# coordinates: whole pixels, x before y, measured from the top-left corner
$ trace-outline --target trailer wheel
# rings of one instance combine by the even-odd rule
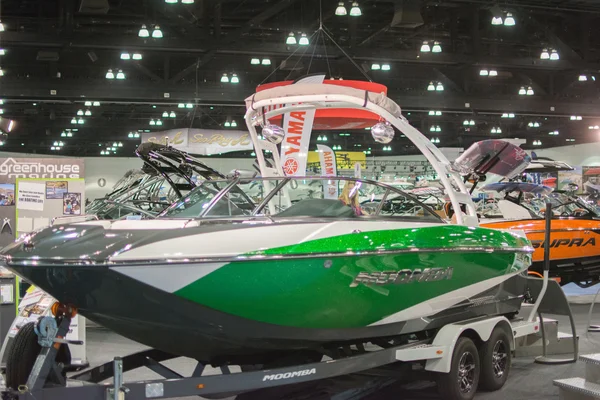
[[[478,385],[480,373],[480,361],[477,348],[472,340],[466,337],[460,337],[454,348],[451,364],[451,369],[449,373],[443,373],[438,376],[438,390],[442,398],[450,400],[471,400],[475,396]]]
[[[27,380],[40,351],[41,347],[38,343],[37,336],[34,331],[34,322],[23,325],[15,336],[8,352],[6,366],[6,386],[16,390],[20,386],[26,384]]]
[[[480,348],[481,373],[480,382],[480,387],[485,390],[490,391],[494,391],[500,389],[507,381],[511,365],[511,357],[510,336],[503,327],[496,327],[492,333],[488,341],[484,342]]]
[[[41,351],[41,347],[38,342],[38,337],[34,332],[35,322],[24,324],[15,336],[12,343],[8,349],[6,368],[6,386],[16,390],[22,385],[26,384],[38,356]],[[66,365],[70,365],[71,361],[71,354],[67,344],[62,344],[59,349],[56,355],[56,362]],[[58,380],[50,378],[50,382],[54,384],[59,384]],[[63,369],[62,374],[63,378],[66,378],[66,373]]]

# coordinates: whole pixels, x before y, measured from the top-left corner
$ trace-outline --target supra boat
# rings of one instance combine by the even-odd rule
[[[284,358],[310,357],[314,350],[369,341],[383,343],[416,334],[425,337],[446,324],[474,317],[517,314],[527,288],[524,274],[530,263],[533,249],[522,232],[479,227],[475,207],[457,169],[432,143],[402,117],[399,107],[383,94],[329,84],[302,84],[264,90],[247,99],[246,120],[263,177],[205,181],[151,220],[89,221],[56,225],[26,236],[0,251],[2,264],[66,304],[77,307],[80,314],[128,338],[169,353],[191,357],[206,363],[258,364]],[[386,119],[374,132],[394,126],[417,146],[434,167],[452,205],[461,211],[453,224],[446,222],[418,199],[391,186],[362,179],[335,177],[285,177],[279,161],[276,130],[268,120],[287,112],[296,113],[323,107],[365,109]],[[363,210],[358,202],[358,189],[383,191],[382,205],[387,197],[398,197],[423,209],[420,216],[397,215],[380,208]],[[295,195],[302,183],[313,188],[315,192]],[[275,158],[268,166],[263,155],[266,150]],[[262,138],[257,135],[256,126],[263,125]],[[508,160],[507,167],[520,168],[519,164]],[[255,195],[246,194],[250,187]]]
[[[600,214],[597,208],[581,199],[568,196],[562,193],[552,192],[552,188],[536,184],[517,182],[501,182],[485,186],[483,190],[493,190],[506,195],[495,203],[497,211],[490,211],[482,216],[481,224],[485,227],[507,229],[519,229],[525,232],[536,250],[533,255],[533,263],[529,270],[539,274],[543,271],[545,220],[545,205],[548,201],[552,206],[553,216],[550,245],[550,277],[559,278],[561,285],[573,282],[585,288],[600,282]]]

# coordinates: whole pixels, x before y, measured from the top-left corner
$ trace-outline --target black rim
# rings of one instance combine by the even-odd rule
[[[497,378],[503,377],[505,373],[507,364],[507,357],[508,357],[506,345],[503,340],[498,340],[494,346],[492,355],[492,359],[494,374]]]
[[[468,393],[472,391],[474,386],[475,374],[475,359],[471,352],[466,352],[462,354],[459,362],[458,375],[458,380],[460,391],[463,393]]]

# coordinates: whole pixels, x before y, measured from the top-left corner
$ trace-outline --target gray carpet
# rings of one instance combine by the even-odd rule
[[[502,390],[489,393],[479,393],[475,398],[479,400],[518,400],[522,399],[537,400],[558,399],[558,390],[552,384],[553,379],[578,376],[584,376],[584,365],[580,362],[572,364],[553,366],[535,364],[532,358],[516,358],[513,362],[508,382]],[[111,360],[115,356],[123,356],[140,350],[145,347],[101,328],[89,328],[87,335],[87,351],[88,361],[94,366]],[[420,381],[407,384],[392,384],[370,395],[366,399],[391,400],[403,399],[407,400],[426,399],[441,399],[436,390],[435,384],[427,381]],[[600,352],[600,333],[585,334],[588,305],[572,305],[580,341],[580,354]],[[190,374],[196,364],[191,360],[181,358],[165,363],[171,368],[181,373]],[[161,379],[158,375],[146,369],[141,369],[125,373],[125,381],[133,381],[151,379]],[[594,317],[596,321],[600,323],[600,305],[596,310]],[[566,321],[560,320],[561,331],[568,331]],[[208,369],[206,373],[215,374],[220,372],[214,369]],[[240,372],[234,366],[231,372]],[[185,399],[198,399],[198,397],[189,397]]]

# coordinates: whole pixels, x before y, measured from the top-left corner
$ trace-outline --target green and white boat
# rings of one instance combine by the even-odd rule
[[[250,98],[246,118],[263,177],[205,181],[153,220],[86,221],[53,226],[23,238],[2,250],[3,264],[65,304],[75,305],[83,316],[129,338],[168,353],[190,357],[209,363],[255,364],[288,356],[309,357],[314,350],[345,344],[380,343],[414,335],[430,335],[445,324],[484,315],[513,315],[519,311],[525,291],[524,273],[530,264],[532,248],[523,233],[479,228],[475,208],[459,174],[437,148],[403,118],[397,105],[383,95],[335,85],[309,84],[264,90]],[[259,122],[291,110],[305,110],[313,107],[364,108],[380,115],[414,142],[435,168],[455,210],[461,210],[454,225],[442,220],[424,204],[396,188],[363,179],[332,177],[283,177],[275,144],[259,137],[255,129]],[[383,190],[383,198],[402,196],[406,202],[423,208],[422,216],[402,216],[379,208],[361,212],[330,196],[333,188],[342,191]],[[292,203],[295,189],[306,186],[323,189]],[[272,169],[264,159],[263,150],[269,150],[275,157]]]

